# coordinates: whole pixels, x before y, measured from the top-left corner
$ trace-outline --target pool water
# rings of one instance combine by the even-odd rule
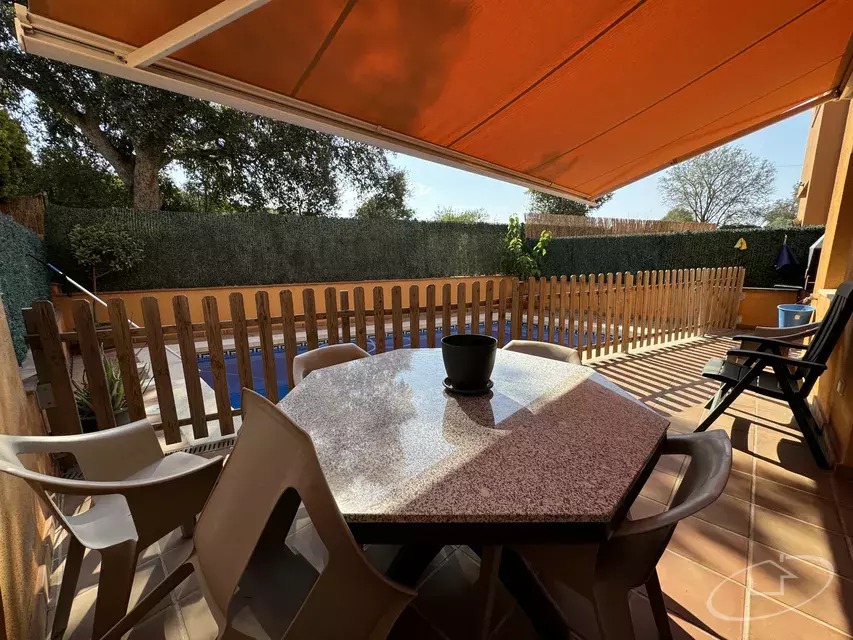
[[[226,351],[225,358],[226,375],[231,406],[238,409],[241,404],[241,388],[237,366],[236,354],[232,351]],[[289,390],[284,347],[275,347],[274,357],[279,398],[285,397]],[[253,348],[250,353],[251,366],[254,390],[260,394],[265,395],[266,391],[264,379],[262,355],[259,348]],[[201,378],[212,388],[214,384],[209,355],[198,356],[198,366]],[[568,344],[575,349],[586,345],[586,335],[579,337],[576,330],[567,342],[568,330],[563,337],[562,344]],[[367,350],[371,354],[376,354],[376,345],[374,336],[368,336]],[[393,351],[393,335],[388,333],[385,337],[385,351]],[[408,331],[404,333],[403,348],[411,348],[411,336]],[[297,344],[297,355],[307,351],[307,344]],[[436,345],[440,345],[443,332],[439,328],[436,332]],[[420,343],[423,347],[426,343],[426,332],[422,330],[420,336]],[[523,323],[521,333],[522,340],[527,338],[527,326]],[[508,322],[506,327],[505,342],[510,340],[510,327]],[[544,328],[546,342],[550,340],[550,326]],[[451,328],[451,334],[458,334],[458,327],[454,324]],[[494,321],[492,335],[497,335],[497,322]],[[480,323],[480,333],[485,333],[485,324]],[[596,345],[596,336],[593,332],[591,344]],[[319,347],[327,346],[324,342]]]

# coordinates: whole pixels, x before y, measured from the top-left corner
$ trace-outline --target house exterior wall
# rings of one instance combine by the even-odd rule
[[[43,635],[47,608],[47,569],[51,559],[47,552],[51,525],[35,495],[23,481],[0,473],[0,640],[14,640]],[[19,372],[3,305],[0,303],[0,435],[44,435],[44,425],[33,394],[25,391]],[[48,456],[28,456],[24,463],[31,469],[47,473],[53,468]]]
[[[827,223],[829,208],[837,170],[842,141],[849,109],[849,101],[836,101],[826,103],[816,108],[808,138],[801,180],[805,190],[805,197],[800,198],[797,219],[804,225],[823,225]]]

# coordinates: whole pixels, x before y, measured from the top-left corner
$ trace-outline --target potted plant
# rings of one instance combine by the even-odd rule
[[[117,426],[130,423],[126,396],[119,366],[115,361],[102,354],[102,358],[109,397]],[[76,404],[83,432],[90,433],[98,431],[98,427],[93,406],[93,399],[88,377],[84,374],[82,382],[73,381]],[[147,364],[140,367],[140,378],[143,382],[143,393],[150,381]]]

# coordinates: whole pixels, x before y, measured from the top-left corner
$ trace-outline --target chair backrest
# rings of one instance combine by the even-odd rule
[[[574,364],[582,364],[577,351],[568,347],[551,343],[526,340],[512,340],[503,347],[504,350],[517,352],[558,361]]]
[[[309,373],[315,370],[370,356],[368,353],[353,343],[341,343],[343,344],[330,345],[305,352],[296,356],[293,362],[293,372],[295,384],[299,384]]]
[[[322,599],[340,586],[353,590],[350,599],[368,592],[380,583],[391,585],[364,558],[339,511],[322,471],[311,438],[272,403],[250,390],[244,389],[242,394],[243,422],[233,450],[200,516],[194,535],[198,572],[215,618],[220,622],[225,619],[233,595],[259,541],[267,536],[283,544],[300,499],[304,504],[315,528],[328,553],[328,563],[291,626],[317,624],[318,605],[311,606],[311,598]],[[347,607],[345,593],[339,593],[343,608]],[[328,611],[326,617],[340,615],[339,607],[334,611]],[[341,621],[332,619],[327,624],[337,624]],[[268,523],[275,531],[266,530]]]
[[[663,446],[663,455],[686,455],[689,459],[688,468],[668,509],[660,514],[636,520],[625,520],[600,552],[598,571],[609,573],[636,586],[643,583],[657,563],[672,535],[678,522],[696,513],[714,502],[723,492],[731,470],[732,452],[731,443],[725,431],[716,430],[692,434],[668,436]]]
[[[853,300],[850,295],[853,290],[853,281],[848,281],[841,284],[838,288],[827,312],[801,360],[822,364],[825,364],[843,333],[853,311]],[[801,389],[801,393],[808,394],[820,374],[818,370],[802,367],[797,373],[799,377],[804,378],[804,383]]]

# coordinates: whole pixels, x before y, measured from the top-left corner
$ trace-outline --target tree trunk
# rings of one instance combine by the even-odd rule
[[[133,176],[132,195],[132,205],[134,209],[149,210],[159,210],[162,203],[159,181],[159,173],[160,167],[159,154],[147,153],[142,150],[137,150]]]

